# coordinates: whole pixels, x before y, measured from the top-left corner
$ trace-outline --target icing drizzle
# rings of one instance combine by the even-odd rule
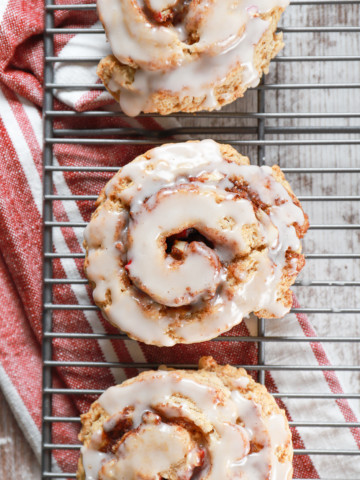
[[[176,372],[160,371],[145,373],[134,382],[110,388],[97,400],[110,416],[103,428],[107,432],[119,422],[125,409],[131,407],[131,430],[125,433],[112,452],[105,454],[97,449],[101,430],[94,435],[87,447],[82,447],[82,457],[87,480],[97,479],[100,471],[102,480],[143,478],[157,480],[163,475],[167,478],[212,480],[241,478],[245,480],[287,480],[292,469],[290,460],[280,462],[275,452],[281,448],[285,449],[291,441],[289,430],[282,414],[274,414],[269,417],[262,416],[262,406],[244,397],[238,389],[230,390],[225,387],[220,389],[180,375]],[[249,449],[253,443],[257,446],[255,450]],[[165,474],[172,471],[171,478]]]
[[[269,26],[269,22],[262,20],[260,16],[277,7],[285,9],[290,0],[207,0],[186,2],[165,0],[127,0],[97,0],[98,12],[107,34],[113,53],[120,63],[135,68],[134,79],[129,88],[125,88],[115,71],[107,86],[113,92],[120,92],[120,104],[124,112],[132,117],[143,111],[151,110],[151,94],[164,91],[184,97],[203,97],[203,107],[211,109],[220,108],[214,94],[214,89],[223,82],[232,69],[242,66],[242,82],[245,87],[256,86],[259,81],[259,74],[254,64],[254,48]]]
[[[87,277],[96,284],[93,294],[97,304],[106,302],[110,293],[111,303],[103,308],[109,320],[124,331],[150,344],[171,346],[177,342],[192,343],[209,339],[239,323],[245,315],[265,309],[277,318],[285,315],[289,308],[282,303],[279,288],[285,266],[289,277],[296,277],[301,247],[296,228],[304,224],[305,218],[302,209],[296,205],[286,189],[273,177],[271,168],[237,164],[223,159],[218,144],[211,140],[166,145],[149,151],[146,158],[141,157],[122,168],[106,186],[105,193],[120,209],[107,201],[92,219],[85,231],[87,246]],[[180,237],[191,229],[199,232],[200,238],[193,240]],[[179,237],[170,247],[167,239]],[[126,187],[119,188],[126,181]]]

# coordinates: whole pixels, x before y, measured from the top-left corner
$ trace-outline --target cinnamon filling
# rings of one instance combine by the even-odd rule
[[[182,259],[183,257],[182,252],[177,246],[179,242],[184,242],[189,244],[193,242],[197,242],[205,244],[208,248],[214,249],[214,243],[206,237],[199,231],[195,228],[188,228],[166,238],[166,253],[172,256],[176,259]]]

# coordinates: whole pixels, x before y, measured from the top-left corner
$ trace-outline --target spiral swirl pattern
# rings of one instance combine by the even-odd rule
[[[121,169],[108,184],[100,196],[99,206],[85,232],[86,259],[85,264],[86,273],[94,288],[94,299],[110,321],[133,337],[150,344],[171,345],[178,342],[192,343],[212,338],[241,322],[242,318],[252,312],[265,317],[281,317],[290,309],[292,301],[289,289],[304,263],[299,240],[307,230],[308,221],[279,168],[250,166],[247,159],[228,146],[222,146],[210,140],[199,142],[166,145],[149,151]]]
[[[284,0],[98,0],[98,12],[107,34],[114,56],[105,58],[99,65],[98,73],[111,93],[118,97],[123,110],[130,115],[136,115],[141,111],[156,111],[153,95],[165,98],[173,96],[180,104],[186,96],[191,105],[191,99],[198,98],[193,110],[217,108],[242,95],[247,87],[257,85],[262,71],[266,71],[268,64],[282,46],[281,34],[275,34],[277,21],[289,1]],[[232,84],[228,91],[217,92],[218,87],[230,86],[223,80],[235,73],[238,87]],[[181,106],[172,104],[167,109],[180,110]],[[168,113],[164,104],[161,113]],[[259,51],[254,47],[259,45]]]
[[[108,389],[82,418],[83,427],[80,438],[84,443],[78,476],[80,480],[87,478],[103,480],[125,479],[164,480],[210,480],[229,479],[287,480],[291,478],[292,470],[291,463],[292,455],[291,436],[285,416],[263,386],[256,384],[242,369],[218,366],[211,357],[203,357],[200,362],[201,372],[170,371],[166,370],[146,372],[117,386]]]

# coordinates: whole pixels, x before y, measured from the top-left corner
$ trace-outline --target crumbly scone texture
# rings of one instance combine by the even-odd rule
[[[290,288],[298,274],[306,263],[300,247],[299,251],[288,253],[282,277],[278,287],[277,295],[284,307],[290,309],[292,305],[292,293]],[[228,270],[227,281],[236,289],[238,283],[239,269],[248,277],[252,275],[256,269],[256,249],[259,248],[259,255],[262,247],[260,241],[258,248],[256,243],[257,239],[253,229],[249,228],[247,233],[249,243],[252,247],[255,254],[245,259],[241,259],[241,265],[238,261]],[[97,208],[92,217],[96,217],[102,209],[111,210],[116,210],[124,207],[119,204],[119,193],[128,186],[126,179],[121,179],[108,197],[105,192],[106,186],[101,192],[96,202]],[[238,152],[230,145],[219,144],[220,150],[223,157],[227,162],[233,162],[239,165],[250,165],[249,159]],[[154,302],[150,305],[146,305],[147,313],[157,318],[165,317],[174,319],[173,327],[177,327],[174,309]],[[183,312],[188,321],[206,321],[207,316],[211,313],[212,306],[205,304],[201,311],[191,312],[185,307],[177,307],[175,312]],[[275,165],[272,169],[272,175],[288,192],[295,205],[302,209],[301,204],[293,192],[283,173],[279,167]],[[299,239],[304,236],[309,226],[308,217],[304,212],[304,225],[295,225],[296,233]],[[111,295],[109,291],[105,302],[96,302],[107,319],[111,322],[107,313],[111,305]],[[258,317],[269,318],[277,318],[274,314],[264,309],[254,312]],[[178,343],[186,343],[179,335],[174,333],[171,324],[167,333]],[[135,159],[134,162],[145,159],[150,161],[152,157],[152,149]],[[85,240],[84,245],[86,252],[84,266],[85,274],[87,274],[88,260],[88,246]],[[129,279],[123,276],[121,288],[125,290],[131,287]],[[124,330],[133,339],[143,342],[143,339],[129,332]],[[251,198],[255,206],[266,210],[267,206],[260,204],[256,206],[256,198]],[[91,287],[96,288],[95,283],[88,276]],[[296,271],[294,272],[292,259],[296,259]],[[218,334],[214,332],[214,337]],[[189,143],[198,143],[190,141]]]
[[[217,390],[220,396],[225,394],[227,389],[231,391],[238,390],[244,398],[251,400],[261,406],[261,414],[264,419],[280,414],[284,417],[286,427],[289,432],[289,438],[291,439],[291,435],[286,415],[284,410],[279,408],[273,396],[267,391],[266,387],[256,382],[248,375],[244,369],[235,367],[228,365],[223,366],[218,364],[212,357],[202,357],[199,361],[199,370],[178,370],[170,369],[164,366],[159,368],[165,370],[176,371],[181,378],[187,378],[204,385],[209,386]],[[101,405],[96,400],[91,406],[89,411],[81,416],[82,427],[78,438],[85,446],[89,445],[92,435],[100,430],[103,424],[111,417]],[[293,457],[293,448],[291,440],[283,448],[278,448],[275,454],[281,464],[287,461],[292,461]],[[117,386],[119,388],[129,385],[133,383],[151,379],[155,371],[147,371]],[[77,480],[85,480],[85,474],[81,456],[78,465]],[[109,444],[113,444],[120,439],[113,438],[104,440],[104,449],[109,448]],[[247,378],[248,382],[246,387],[242,387],[235,381],[243,377]],[[179,398],[179,403],[187,402],[193,409],[193,405],[186,397]],[[211,425],[204,425],[201,427],[203,431],[211,432]],[[292,470],[287,479],[288,480],[292,479]]]
[[[262,19],[271,22],[268,28],[264,33],[254,50],[254,65],[260,76],[268,73],[270,62],[284,46],[282,33],[276,33],[277,24],[283,11],[281,7],[277,7],[265,14],[259,15]],[[189,96],[184,96],[183,92],[158,91],[151,95],[148,102],[148,106],[144,109],[144,113],[158,113],[165,115],[181,111],[190,113],[204,110],[211,111],[216,107],[210,107],[205,104],[206,96],[197,97]],[[106,88],[113,97],[118,101],[121,95],[120,90],[114,91],[109,86],[110,80],[115,77],[122,89],[131,91],[136,69],[128,65],[123,64],[118,61],[114,55],[110,55],[101,60],[97,68],[97,73],[103,82]],[[223,81],[217,85],[214,90],[215,97],[220,107],[230,103],[243,96],[248,87],[243,82],[243,72],[244,68],[241,66],[234,66]]]

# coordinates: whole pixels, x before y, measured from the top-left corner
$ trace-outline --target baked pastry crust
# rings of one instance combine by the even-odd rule
[[[222,419],[217,423],[218,417],[224,418],[221,413],[212,414],[233,401],[246,405],[246,413],[240,414],[233,426],[241,426],[241,431],[249,443],[239,471],[246,473],[246,462],[255,453],[261,463],[254,466],[264,473],[264,480],[271,474],[271,468],[277,471],[276,480],[290,480],[292,476],[292,465],[293,451],[290,431],[284,410],[280,409],[265,387],[257,383],[246,373],[244,369],[218,365],[212,357],[202,357],[199,362],[199,370],[173,370],[162,366],[159,373],[152,371],[143,372],[136,377],[106,391],[100,399],[92,404],[90,411],[81,416],[82,428],[78,438],[84,445],[82,452],[91,456],[96,451],[106,452],[110,455],[101,461],[101,465],[112,462],[112,468],[115,464],[119,445],[126,443],[130,435],[136,439],[136,435],[142,435],[141,426],[147,421],[132,423],[137,413],[136,402],[132,403],[131,397],[135,389],[141,399],[138,408],[153,412],[161,418],[160,424],[185,429],[186,442],[193,446],[192,457],[197,448],[202,449],[201,460],[196,467],[201,479],[213,478],[212,469],[224,467],[223,478],[227,478],[228,459],[216,459],[216,453],[219,448],[223,456],[240,454],[242,446],[240,441],[235,447],[235,453],[227,442],[229,439],[221,428]],[[184,465],[178,462],[175,466],[171,465],[163,478],[177,480]],[[109,413],[103,405],[115,407],[117,398],[121,398],[121,406],[127,405],[122,411]],[[99,471],[98,478],[104,480],[117,477],[107,476],[109,472],[116,471],[106,466]],[[79,461],[77,480],[86,480],[82,455]],[[127,476],[126,478],[156,478],[145,476],[139,465],[138,476]],[[144,444],[138,440],[131,445],[135,448],[144,448]],[[198,387],[203,391],[203,402],[199,404]],[[153,396],[150,387],[159,388],[160,394]],[[188,475],[180,478],[191,478],[193,471],[189,468]],[[266,430],[266,435],[257,436],[257,432]],[[130,447],[120,455],[130,455]],[[168,393],[161,399],[162,388]],[[147,458],[149,451],[143,451],[143,458]],[[162,372],[169,372],[163,377],[159,378]],[[252,433],[251,428],[257,424]],[[214,444],[214,436],[218,438]],[[92,470],[93,478],[97,478]],[[266,448],[272,451],[266,453]],[[268,464],[262,465],[265,460]],[[111,423],[112,429],[108,428]]]
[[[112,96],[121,104],[124,112],[132,116],[137,115],[141,110],[145,113],[158,113],[165,115],[181,111],[186,112],[209,111],[220,108],[243,96],[246,90],[259,82],[262,75],[268,73],[270,62],[284,46],[282,33],[276,33],[277,25],[285,6],[276,6],[267,11],[256,13],[255,16],[265,22],[267,26],[261,36],[260,40],[256,40],[256,44],[248,47],[253,49],[251,64],[254,74],[250,80],[247,66],[250,62],[243,63],[237,59],[229,63],[226,74],[216,75],[216,68],[209,68],[209,77],[207,81],[195,72],[189,71],[186,76],[192,76],[191,81],[194,85],[199,84],[198,88],[194,89],[184,81],[184,86],[180,87],[172,81],[166,82],[161,82],[156,86],[148,86],[145,97],[143,88],[139,88],[139,82],[134,81],[139,72],[147,72],[147,65],[140,65],[129,55],[129,59],[119,58],[115,55],[110,55],[101,60],[97,69],[97,73]],[[209,54],[210,59],[213,53],[203,52],[198,53],[191,50],[196,44],[184,46],[190,50],[191,54],[185,54],[184,64],[197,60],[198,55],[202,58]],[[98,8],[99,17],[107,31],[107,23],[104,19],[100,8]],[[163,65],[153,64],[149,67],[152,72],[158,68],[160,72]],[[175,63],[171,68],[176,72],[179,67]],[[200,68],[206,71],[206,63]],[[146,77],[146,83],[150,84],[151,80]],[[182,63],[178,60],[181,69]],[[277,2],[269,2],[270,5]],[[165,69],[164,75],[168,74]],[[124,98],[129,96],[129,100]],[[219,56],[223,53],[218,52]]]
[[[120,170],[100,194],[96,204],[97,208],[85,232],[85,272],[94,290],[94,299],[109,321],[135,339],[160,346],[168,346],[178,343],[193,343],[213,338],[241,322],[243,317],[252,312],[264,318],[279,318],[288,312],[292,304],[291,286],[305,262],[299,239],[303,237],[308,228],[308,220],[279,167],[265,167],[249,166],[249,160],[230,146],[217,144],[210,139],[200,142],[188,142],[180,144],[169,144],[148,151]]]

